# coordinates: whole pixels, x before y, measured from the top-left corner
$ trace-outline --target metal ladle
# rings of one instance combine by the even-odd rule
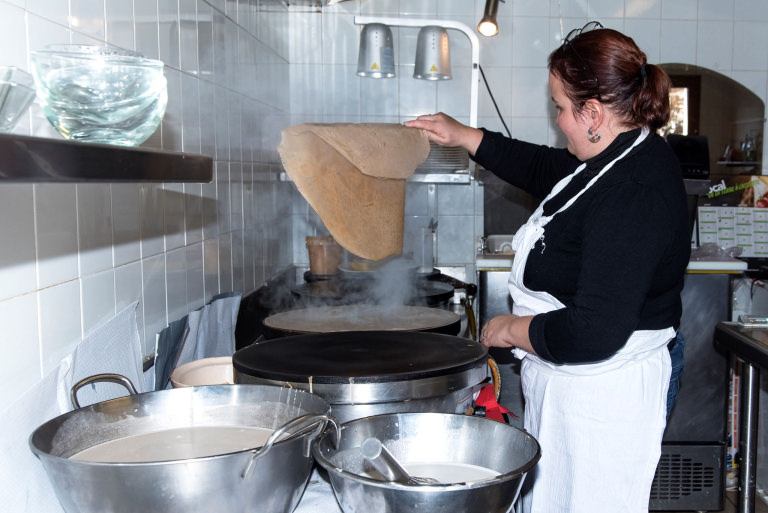
[[[438,480],[431,478],[411,476],[396,459],[392,454],[381,442],[378,438],[371,437],[364,440],[361,445],[361,451],[363,458],[371,464],[387,481],[413,485],[430,485],[441,484]]]

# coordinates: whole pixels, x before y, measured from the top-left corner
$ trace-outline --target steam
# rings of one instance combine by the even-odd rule
[[[375,303],[384,308],[394,306],[401,306],[414,296],[415,290],[415,273],[418,266],[409,261],[402,258],[395,258],[386,262],[373,273],[373,279],[370,289],[370,293]]]
[[[371,265],[381,264],[373,270],[356,272],[342,271],[330,279],[290,285],[291,291],[281,290],[277,287],[272,288],[269,302],[272,306],[272,313],[298,309],[310,309],[314,307],[359,305],[363,308],[359,315],[370,315],[372,305],[381,312],[381,316],[390,316],[402,313],[402,306],[412,304],[419,298],[418,291],[417,264],[398,255],[381,262],[375,262]],[[356,310],[347,308],[348,315],[357,315]]]

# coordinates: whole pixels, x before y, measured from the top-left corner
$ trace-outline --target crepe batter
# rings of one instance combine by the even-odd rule
[[[493,479],[501,474],[486,467],[463,463],[445,462],[410,462],[402,465],[411,476],[429,477],[437,480],[444,484],[461,483],[472,482]]]
[[[157,431],[124,437],[101,443],[74,454],[70,459],[82,461],[108,463],[129,463],[171,461],[219,455],[262,447],[274,430],[265,428],[228,426],[197,426]]]
[[[400,462],[404,469],[412,476],[435,479],[442,484],[448,484],[467,483],[492,479],[500,475],[500,473],[485,467],[465,463],[447,462],[412,462],[408,463]],[[383,476],[375,471],[363,472],[366,477],[370,477],[374,479],[384,480]]]

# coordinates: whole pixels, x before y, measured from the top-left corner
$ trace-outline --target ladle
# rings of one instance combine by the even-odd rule
[[[430,485],[441,484],[438,480],[431,478],[411,476],[402,466],[387,448],[381,442],[378,438],[372,437],[364,440],[361,445],[361,451],[363,458],[367,461],[384,477],[386,481],[415,485]]]

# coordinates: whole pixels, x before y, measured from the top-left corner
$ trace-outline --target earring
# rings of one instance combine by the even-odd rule
[[[592,129],[590,129],[592,128],[588,129],[588,140],[593,143],[597,143],[600,139],[602,134],[598,133],[594,133]]]

